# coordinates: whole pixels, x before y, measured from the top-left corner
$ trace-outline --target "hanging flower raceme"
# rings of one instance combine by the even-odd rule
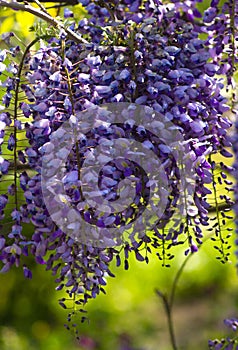
[[[138,261],[149,261],[149,255],[153,250],[166,267],[173,256],[169,249],[179,244],[185,244],[185,254],[196,252],[203,239],[201,226],[207,226],[215,235],[216,246],[224,263],[228,259],[227,240],[223,239],[222,232],[227,230],[226,224],[232,200],[225,193],[218,199],[217,186],[224,181],[229,192],[230,183],[226,174],[229,169],[224,164],[230,144],[227,134],[231,124],[224,114],[229,108],[222,94],[223,84],[218,74],[224,74],[224,64],[219,63],[221,53],[217,52],[209,34],[214,28],[206,24],[212,22],[217,14],[217,10],[209,10],[202,21],[195,1],[173,2],[166,6],[160,1],[125,1],[114,2],[81,1],[91,17],[80,21],[77,30],[90,42],[81,44],[66,40],[62,32],[57,39],[41,42],[39,50],[34,53],[29,46],[21,57],[21,64],[12,63],[16,50],[0,52],[0,74],[9,76],[3,79],[2,86],[6,91],[2,101],[3,109],[0,115],[1,148],[0,168],[3,181],[9,181],[8,190],[1,186],[0,213],[2,222],[11,216],[11,229],[8,224],[0,238],[0,258],[3,263],[3,272],[22,261],[25,276],[31,279],[31,273],[25,263],[28,254],[34,255],[37,263],[46,265],[57,276],[58,290],[65,288],[70,298],[76,295],[74,299],[76,304],[82,305],[102,291],[108,275],[113,276],[108,265],[114,258],[121,264],[120,250],[124,250],[124,265],[128,270],[128,254],[133,251]],[[112,206],[121,197],[126,201],[129,189],[125,185],[127,181],[134,185],[133,201],[126,207]],[[211,223],[209,213],[218,209],[223,200],[226,207]],[[32,223],[35,231],[31,234],[22,231],[22,223]],[[214,158],[216,153],[225,157],[218,170]],[[146,222],[143,216],[149,209],[153,213]],[[208,38],[201,39],[201,33],[208,28]],[[149,167],[144,168],[140,160],[144,156]],[[90,110],[95,115],[94,123],[90,121]],[[82,173],[86,163],[92,170]],[[94,189],[87,197],[83,189]],[[62,306],[67,308],[67,300],[59,300]],[[47,187],[41,184],[47,174]],[[124,150],[116,154],[115,145]],[[129,227],[127,235],[123,235],[125,225]],[[112,238],[109,234],[111,228],[115,234]],[[137,147],[129,149],[134,141]],[[218,3],[213,1],[211,7]]]

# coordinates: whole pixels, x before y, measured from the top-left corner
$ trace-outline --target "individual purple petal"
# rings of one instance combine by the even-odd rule
[[[28,118],[31,114],[31,109],[29,105],[24,102],[22,102],[21,104],[20,102],[20,107],[24,115],[24,116]]]
[[[5,242],[6,242],[5,238],[1,237],[0,240],[0,252],[5,246]]]
[[[23,267],[23,271],[25,278],[32,279],[32,274],[31,270],[24,265]]]
[[[15,194],[16,190],[15,191],[15,186],[16,185],[12,184],[8,187],[8,194],[12,195],[13,196]]]
[[[81,83],[85,83],[83,84],[88,83],[90,82],[90,74],[83,73],[79,73],[78,76],[78,81]]]
[[[5,247],[4,251],[9,254],[15,254],[20,256],[21,254],[21,249],[18,245],[14,243],[15,244]]]
[[[106,95],[111,94],[111,87],[109,86],[104,86],[100,85],[102,86],[96,86],[95,90],[97,91],[100,96],[102,96]]]
[[[147,100],[147,96],[143,95],[145,96],[142,96],[138,97],[135,101],[135,103],[140,105],[145,103]]]
[[[198,251],[198,247],[196,245],[192,244],[190,247],[191,251],[191,253],[194,253]]]
[[[14,135],[15,134],[11,133],[9,138],[8,140],[8,144],[7,148],[11,151],[14,149],[16,142],[15,137],[14,139]]]
[[[14,74],[14,75],[17,74],[18,70],[17,65],[13,63],[10,63],[7,67],[7,72]],[[1,62],[0,65],[1,67]]]
[[[44,102],[40,102],[39,104],[34,106],[33,109],[36,111],[40,112],[44,112],[48,110],[47,104]]]
[[[0,62],[0,74],[6,70],[6,65],[4,63]]]
[[[78,181],[78,171],[71,171],[71,172],[66,174],[63,178],[62,180],[64,184],[68,183],[72,183],[73,181],[73,183]]]
[[[93,57],[88,57],[86,60],[86,62],[89,66],[94,67],[95,67],[101,64],[101,57],[99,56],[91,56]]]
[[[42,257],[40,256],[36,256],[36,262],[41,265],[46,263]]]
[[[56,72],[51,75],[50,75],[49,79],[55,82],[59,83],[61,81],[62,77],[61,73],[58,71],[56,71]]]
[[[5,273],[9,271],[11,267],[11,266],[10,262],[9,262],[5,263],[5,264],[0,271],[0,273]]]
[[[18,151],[18,157],[19,161],[23,163],[24,165],[26,163],[26,159],[24,154],[23,151],[19,150],[21,151]]]
[[[70,100],[68,96],[67,96],[64,101],[64,104],[63,105],[66,111],[71,111],[72,109],[72,105]]]
[[[7,195],[0,195],[0,210],[3,210],[5,207],[8,201],[8,199]]]
[[[211,63],[207,63],[204,65],[205,71],[209,76],[214,76],[214,73],[215,75],[217,71],[218,73],[219,67],[220,66]]]
[[[0,170],[2,174],[7,174],[9,169],[10,163],[8,160],[6,160],[0,156]]]
[[[21,214],[18,210],[14,209],[11,214],[12,219],[15,221],[19,221],[21,218]]]
[[[67,18],[74,17],[73,12],[67,8],[64,8],[64,18]]]
[[[37,157],[37,152],[31,148],[27,148],[26,151],[27,156],[32,157]]]
[[[13,225],[12,228],[11,233],[7,236],[10,238],[15,238],[15,236],[20,236],[22,238],[21,234],[22,230],[22,226],[15,224],[17,225]]]
[[[206,123],[201,120],[197,120],[199,119],[192,121],[190,124],[190,125],[192,129],[195,133],[199,133],[203,131],[206,126]]]
[[[176,56],[181,50],[182,49],[176,46],[168,46],[163,49],[171,55],[174,56]]]
[[[144,257],[138,252],[140,251],[136,251],[135,253],[136,255],[136,259],[139,261],[144,261]]]
[[[7,55],[6,50],[0,50],[0,62],[2,62],[6,59]]]
[[[22,124],[20,120],[14,120],[14,125],[18,130],[22,130]]]
[[[218,12],[216,7],[209,7],[206,11],[205,9],[204,16],[204,21],[205,23],[209,23],[213,21],[212,20],[216,17],[217,13]]]
[[[129,81],[130,77],[130,73],[128,69],[123,69],[125,70],[122,70],[118,78],[120,80]]]

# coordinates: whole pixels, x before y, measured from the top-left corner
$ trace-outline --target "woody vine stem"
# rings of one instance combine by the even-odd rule
[[[38,9],[28,4],[23,4],[15,2],[9,2],[4,0],[0,0],[0,7],[5,7],[10,8],[14,10],[19,10],[27,12],[32,14],[39,18],[43,19],[45,21],[53,26],[55,26],[59,28],[60,29],[64,30],[67,35],[69,39],[73,40],[77,43],[81,43],[88,44],[87,40],[86,40],[79,35],[74,32],[70,29],[66,27],[58,20],[50,15],[46,10],[42,12],[42,6],[41,4],[40,9]],[[38,1],[35,2],[38,3]]]

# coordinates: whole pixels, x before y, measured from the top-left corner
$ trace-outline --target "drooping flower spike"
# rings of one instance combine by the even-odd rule
[[[128,268],[128,255],[133,252],[139,261],[148,261],[153,249],[164,266],[168,266],[174,254],[172,248],[180,244],[184,245],[185,254],[195,253],[202,242],[204,230],[213,236],[219,259],[223,262],[228,261],[230,228],[226,225],[232,218],[230,214],[231,205],[229,173],[231,169],[225,164],[231,145],[228,134],[231,123],[224,115],[230,108],[223,94],[223,75],[227,74],[228,84],[232,83],[232,73],[237,62],[234,26],[234,6],[225,5],[220,11],[218,1],[212,1],[203,18],[197,8],[197,1],[174,1],[166,5],[159,1],[126,1],[81,1],[90,16],[80,21],[74,30],[82,35],[89,43],[77,43],[67,39],[62,30],[57,37],[42,41],[38,50],[33,52],[33,42],[22,53],[18,47],[0,51],[0,73],[2,77],[1,87],[6,91],[3,97],[0,117],[1,149],[0,167],[1,173],[0,217],[2,222],[2,233],[0,239],[0,258],[3,272],[22,263],[24,275],[31,279],[31,273],[27,266],[27,255],[33,255],[39,264],[43,264],[57,276],[58,290],[64,288],[77,305],[83,305],[102,291],[106,283],[106,275],[112,275],[109,265],[114,258],[120,266],[123,251],[124,266]],[[67,144],[76,134],[60,135],[63,125],[68,122],[80,121],[79,129],[88,121],[79,118],[90,108],[98,109],[100,123],[75,140],[64,165],[62,181],[50,185],[52,204],[63,206],[65,211],[60,217],[56,210],[53,216],[47,206],[42,187],[42,170],[44,155],[49,151],[49,169],[54,177],[67,149]],[[155,186],[155,180],[149,178],[150,171],[145,171],[135,159],[138,154],[138,148],[125,150],[126,158],[110,159],[115,142],[121,145],[132,139],[154,154],[165,170],[162,189],[156,201],[148,202]],[[120,232],[120,238],[115,244],[101,245],[76,238],[63,229],[66,218],[70,218],[68,230],[76,230],[75,210],[82,221],[92,226],[90,233],[96,235],[111,227]],[[142,108],[150,116],[153,130],[148,130],[144,121],[139,124],[135,123],[136,118],[130,108],[123,109],[123,124],[100,120],[100,106],[108,104],[117,106],[124,103]],[[85,206],[85,195],[82,190],[85,183],[80,170],[91,156],[92,164],[95,158],[102,162],[99,172],[86,173],[85,181],[98,187],[102,196],[97,199],[102,208],[93,209],[91,197]],[[128,180],[134,182],[135,194],[133,201],[125,210],[111,211],[111,204],[121,196],[126,197],[126,186],[119,183]],[[178,153],[166,136],[166,122],[182,135],[182,146],[186,151],[181,164],[177,166]],[[164,211],[151,228],[145,227],[140,219],[149,202],[153,212],[158,214],[163,197],[166,201]],[[135,221],[139,224],[136,231],[124,237],[118,229]],[[231,51],[233,55],[223,58],[223,52],[218,49],[218,41]],[[63,145],[64,137],[66,146],[56,150],[54,139],[57,131]],[[193,170],[191,187],[187,185],[185,166]],[[67,300],[59,300],[62,307],[68,307]],[[162,128],[164,133],[158,137],[155,131]],[[22,229],[29,223],[35,230]],[[165,120],[153,120],[156,113]],[[18,64],[13,61],[17,53],[20,60]],[[110,204],[102,209],[103,199]],[[86,233],[78,227],[79,237]],[[103,153],[95,155],[99,145]],[[219,165],[215,162],[218,154],[221,160]]]

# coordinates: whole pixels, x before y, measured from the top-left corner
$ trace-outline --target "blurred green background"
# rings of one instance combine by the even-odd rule
[[[78,349],[117,350],[170,350],[166,318],[161,300],[156,295],[154,291],[156,287],[164,292],[169,291],[174,275],[184,258],[183,253],[179,251],[171,269],[161,267],[161,263],[155,258],[150,261],[149,265],[137,262],[131,257],[129,271],[125,271],[121,268],[113,267],[116,278],[108,277],[107,295],[102,295],[90,302],[87,308],[89,315],[90,322],[83,324],[79,323],[79,332],[82,340],[77,344],[72,334],[63,327],[68,312],[58,306],[57,299],[62,296],[62,292],[56,292],[53,278],[49,272],[45,272],[44,266],[36,266],[33,262],[33,280],[24,279],[22,271],[15,269],[5,275],[0,275],[0,350],[74,350]],[[221,265],[215,258],[215,252],[208,241],[189,261],[179,283],[174,306],[174,320],[179,349],[194,350],[207,349],[207,339],[224,335],[225,331],[223,324],[223,318],[237,316],[236,312],[238,304],[237,281],[234,264]]]
[[[130,267],[128,271],[112,266],[112,270],[117,278],[108,277],[107,295],[101,295],[96,299],[91,301],[87,307],[90,323],[79,324],[80,343],[76,341],[73,335],[63,327],[68,313],[59,306],[57,300],[62,296],[62,292],[55,291],[56,286],[50,272],[46,272],[44,266],[37,266],[32,260],[33,280],[25,280],[21,269],[14,269],[5,275],[0,275],[0,350],[123,350],[171,350],[169,340],[166,317],[162,303],[155,293],[156,288],[163,292],[169,292],[175,274],[185,258],[182,249],[176,248],[176,257],[170,269],[161,267],[161,262],[155,257],[150,259],[149,265],[135,261],[134,257],[130,257]],[[208,240],[196,254],[190,259],[178,285],[174,308],[174,319],[177,341],[181,350],[200,350],[207,349],[207,341],[224,335],[227,331],[223,325],[223,318],[237,316],[238,297],[237,292],[237,278],[235,268],[235,256],[230,264],[223,265],[216,260],[216,252],[212,247],[212,242]],[[16,31],[19,37],[28,42],[32,36],[27,30],[34,22],[34,17],[29,14],[1,9],[0,14],[0,34],[12,30]],[[81,7],[77,6],[74,10],[79,18],[82,14]],[[52,14],[56,15],[56,10],[51,10]],[[202,6],[207,7],[206,2]]]

